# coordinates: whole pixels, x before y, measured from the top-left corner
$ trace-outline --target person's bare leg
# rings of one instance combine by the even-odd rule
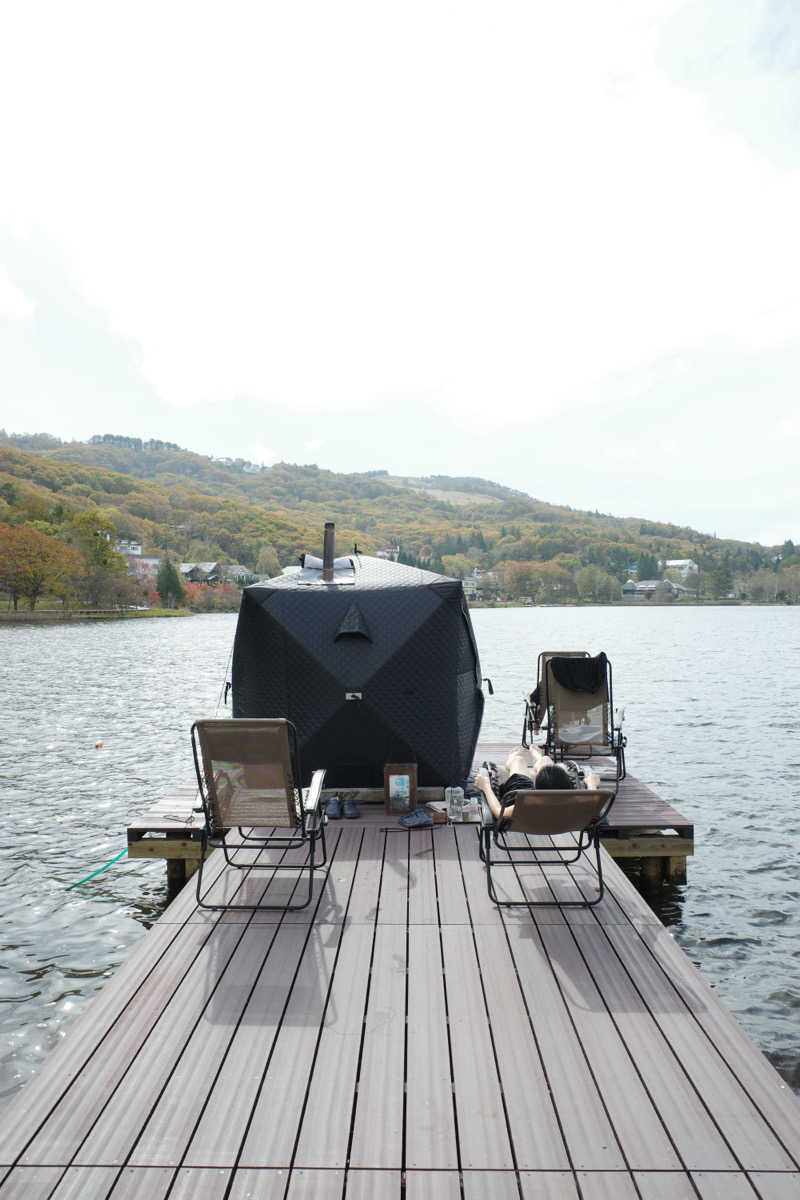
[[[537,774],[544,766],[553,765],[553,760],[548,756],[544,755],[538,747],[534,746],[529,747],[517,746],[510,753],[506,763],[506,767],[510,775],[515,774],[523,775],[535,780]]]

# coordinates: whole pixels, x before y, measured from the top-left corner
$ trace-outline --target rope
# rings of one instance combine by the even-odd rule
[[[94,878],[127,854],[127,847],[104,865],[93,872],[84,878],[66,887],[65,890],[71,890],[85,883]]]
[[[217,701],[215,713],[215,717],[219,717],[220,709],[225,705],[226,695],[226,686],[229,676],[233,653],[233,643],[230,650]]]

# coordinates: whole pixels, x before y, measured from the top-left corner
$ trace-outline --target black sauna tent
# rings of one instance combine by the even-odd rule
[[[463,783],[470,770],[483,712],[480,665],[469,613],[461,581],[386,560],[356,554],[334,560],[331,581],[323,581],[322,560],[305,555],[299,567],[243,591],[233,651],[233,713],[235,717],[287,717],[298,729],[304,783],[315,768],[326,767],[326,787],[382,787],[384,763],[417,762],[420,787]]]

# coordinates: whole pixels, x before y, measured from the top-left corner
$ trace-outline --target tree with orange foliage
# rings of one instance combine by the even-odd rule
[[[74,591],[77,579],[83,565],[80,553],[56,539],[26,525],[11,526],[3,524],[0,528],[0,584],[9,594],[16,611],[20,595],[28,597],[31,611],[43,591],[64,597]]]

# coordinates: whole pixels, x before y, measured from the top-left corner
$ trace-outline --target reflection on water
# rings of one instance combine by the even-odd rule
[[[796,864],[800,842],[800,757],[795,740],[795,680],[800,662],[797,608],[650,609],[483,609],[473,614],[484,671],[494,679],[495,696],[488,697],[482,735],[488,740],[517,740],[522,724],[522,697],[531,686],[538,651],[552,647],[604,649],[612,659],[617,704],[625,706],[629,769],[695,822],[695,856],[688,861],[688,885],[665,887],[651,902],[674,936],[792,1086],[800,1091],[800,958],[796,941],[800,904]],[[127,821],[192,774],[188,733],[192,720],[215,713],[232,646],[235,616],[225,615],[90,625],[0,627],[4,704],[0,710],[0,773],[5,819],[0,829],[0,1103],[25,1082],[167,903],[164,862],[124,859],[73,892],[64,890],[123,850]]]

